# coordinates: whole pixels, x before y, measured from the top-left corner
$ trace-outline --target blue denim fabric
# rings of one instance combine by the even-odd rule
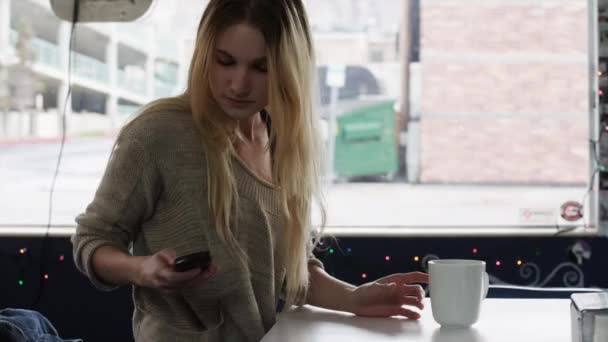
[[[7,308],[0,311],[0,341],[5,342],[82,342],[82,339],[70,340],[61,339],[58,335],[58,332],[45,316],[35,311],[20,309]]]

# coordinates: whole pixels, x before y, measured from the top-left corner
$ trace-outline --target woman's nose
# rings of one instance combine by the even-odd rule
[[[245,96],[249,94],[250,88],[250,84],[248,72],[247,68],[236,68],[232,76],[230,84],[230,89],[234,95],[239,96]]]

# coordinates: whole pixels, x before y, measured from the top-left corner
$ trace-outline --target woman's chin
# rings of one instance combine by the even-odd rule
[[[223,106],[222,109],[230,118],[237,120],[247,119],[256,113],[260,111],[255,109],[249,108],[239,108],[227,107]]]

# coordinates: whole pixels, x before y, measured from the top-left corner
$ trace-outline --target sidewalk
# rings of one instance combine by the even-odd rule
[[[64,130],[61,119],[56,112],[50,111],[48,112],[40,112],[33,116],[21,113],[13,112],[4,115],[0,114],[0,146],[8,146],[26,144],[39,144],[60,142],[62,139],[62,131]],[[83,137],[98,137],[115,136],[118,131],[127,117],[113,118],[96,113],[84,112],[86,113],[74,113],[67,117],[65,124],[66,140]]]
[[[60,137],[26,137],[22,138],[0,138],[0,146],[9,146],[25,144],[31,144],[52,143],[59,142],[63,139]],[[72,137],[66,137],[66,141],[70,139]]]
[[[15,137],[8,137],[8,138],[0,136],[0,147],[5,146],[26,145],[37,144],[58,143],[62,141],[62,136],[46,137],[34,137],[28,136],[19,138]],[[98,134],[84,133],[68,135],[65,138],[66,142],[75,139],[85,137],[94,137],[115,138],[118,132],[107,132],[103,133],[99,132]]]
[[[587,190],[583,184],[576,186],[550,186],[478,185],[383,183],[344,183],[332,185],[325,190],[328,213],[328,225],[336,227],[450,227],[509,226],[554,226],[563,223],[559,211],[562,204],[568,201],[582,202]],[[31,140],[22,139],[14,142],[3,141],[5,148],[0,148],[0,223],[21,224],[47,224],[49,191],[57,160],[58,143],[43,143],[43,139]],[[84,209],[91,200],[107,163],[114,139],[109,137],[82,137],[70,136],[67,140],[54,195],[53,224],[73,224],[75,216]],[[313,222],[317,223],[319,215],[316,211]]]

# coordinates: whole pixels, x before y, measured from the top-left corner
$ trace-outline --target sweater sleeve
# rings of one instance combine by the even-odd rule
[[[92,256],[96,249],[106,245],[113,246],[129,254],[129,248],[140,228],[141,222],[153,212],[156,195],[159,191],[157,179],[158,172],[150,157],[151,153],[144,145],[144,135],[139,133],[131,126],[122,131],[112,152],[104,174],[93,200],[88,206],[85,211],[76,218],[77,225],[75,233],[71,238],[73,249],[73,255],[76,267],[90,279],[94,286],[102,290],[111,290],[117,287],[112,284],[107,284],[97,277],[92,267]]]

